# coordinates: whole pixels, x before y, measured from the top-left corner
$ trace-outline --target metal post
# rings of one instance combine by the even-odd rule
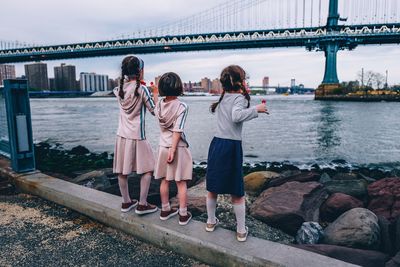
[[[338,12],[338,0],[330,0],[329,3],[329,13],[327,23],[327,27],[329,30],[333,28],[338,25],[338,23],[340,16]]]
[[[6,103],[7,119],[10,146],[11,164],[13,170],[17,172],[27,172],[35,170],[35,164],[33,140],[32,134],[31,117],[27,80],[4,80],[4,90]]]
[[[325,73],[324,78],[322,82],[322,84],[335,84],[339,83],[339,81],[337,73],[337,53],[339,49],[338,45],[334,43],[331,43],[326,45],[325,50],[325,60],[326,58],[325,67]]]

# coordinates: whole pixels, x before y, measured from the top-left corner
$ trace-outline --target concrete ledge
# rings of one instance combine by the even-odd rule
[[[0,176],[11,177],[22,191],[39,196],[77,211],[105,224],[131,234],[140,239],[160,247],[174,251],[197,259],[206,263],[218,266],[291,266],[296,267],[305,266],[309,267],[318,266],[340,267],[344,266],[356,266],[327,257],[281,244],[251,237],[244,243],[237,243],[234,232],[219,228],[213,233],[205,233],[204,224],[193,220],[188,226],[179,226],[176,218],[163,222],[159,220],[159,213],[139,217],[132,212],[127,214],[120,214],[120,197],[77,185],[36,172],[21,175],[11,172],[5,160],[0,159]]]

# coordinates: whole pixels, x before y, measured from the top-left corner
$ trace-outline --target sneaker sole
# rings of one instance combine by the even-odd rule
[[[174,216],[176,216],[179,212],[179,210],[175,211],[177,212],[172,213],[166,217],[161,217],[160,215],[160,220],[164,221],[169,219],[173,217]]]
[[[139,204],[137,203],[131,206],[127,209],[122,209],[121,207],[121,212],[125,213],[130,211],[135,208],[135,207]]]
[[[183,222],[179,221],[179,225],[183,226],[188,224],[192,218],[191,216],[187,221]]]
[[[205,229],[206,231],[207,232],[211,232],[215,231],[215,230],[219,223],[219,221],[220,220],[216,219],[216,223],[213,228],[208,228],[207,225]]]
[[[158,211],[158,208],[157,207],[151,210],[141,211],[135,210],[135,213],[139,215],[143,215],[153,213]]]
[[[247,225],[246,227],[246,236],[241,238],[237,237],[237,240],[240,242],[245,242],[247,239],[249,231]]]

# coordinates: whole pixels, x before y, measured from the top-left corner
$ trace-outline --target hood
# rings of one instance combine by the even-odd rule
[[[179,109],[180,104],[178,99],[172,101],[166,102],[165,103],[163,99],[161,100],[160,100],[158,104],[155,112],[158,119],[161,127],[166,128],[170,128],[173,124],[177,117]]]

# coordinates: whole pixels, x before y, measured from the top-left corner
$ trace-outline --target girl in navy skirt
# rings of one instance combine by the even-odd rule
[[[244,187],[242,166],[243,164],[242,137],[242,130],[243,122],[251,120],[258,117],[258,113],[267,113],[266,104],[260,104],[250,108],[250,97],[246,89],[245,79],[247,73],[239,66],[233,65],[224,69],[221,74],[220,81],[223,88],[223,92],[218,102],[211,104],[211,111],[217,115],[217,131],[209,147],[207,174],[207,210],[208,218],[205,231],[212,232],[219,222],[215,215],[216,205],[218,194],[230,194],[231,196],[237,223],[237,240],[242,242],[247,240],[248,230],[245,224],[245,208]]]

